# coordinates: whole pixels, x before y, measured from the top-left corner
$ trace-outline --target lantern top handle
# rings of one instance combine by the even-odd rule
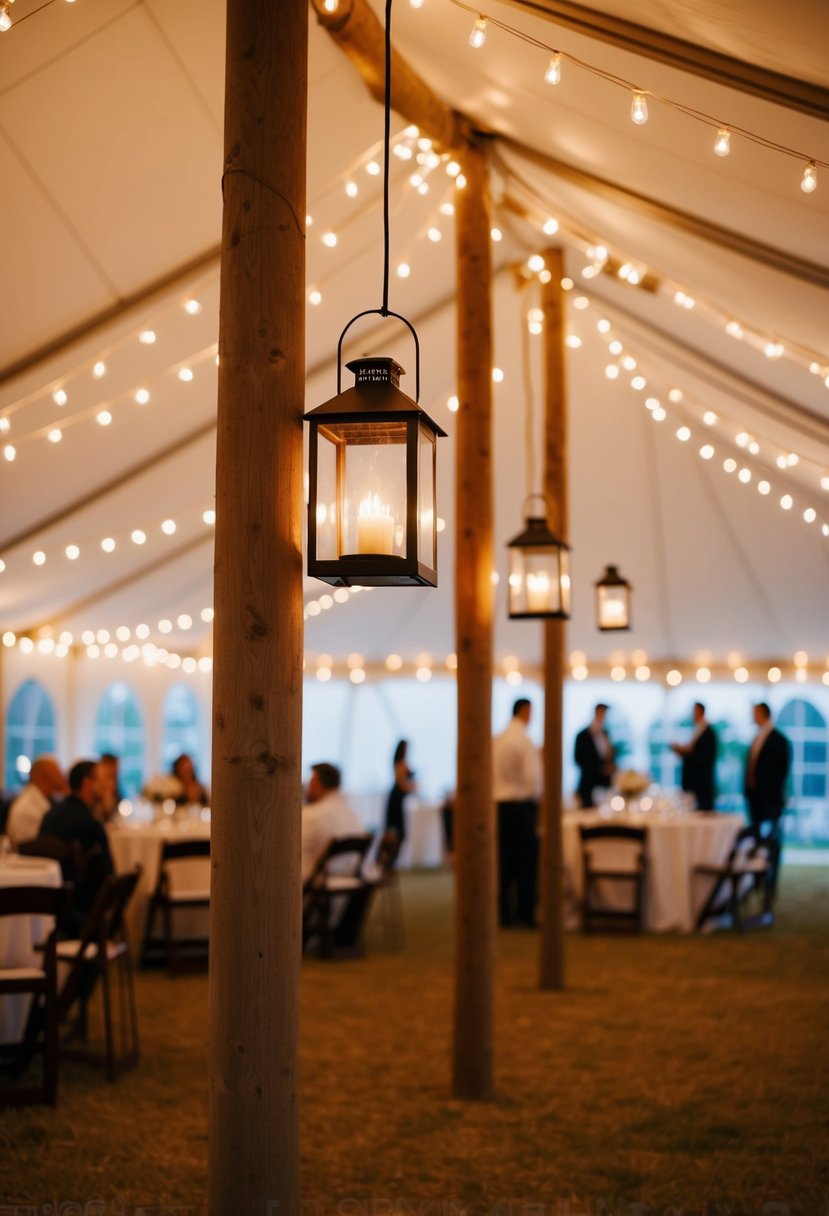
[[[534,501],[538,501],[542,502],[544,507],[543,518],[546,520],[549,514],[549,505],[547,497],[544,493],[538,492],[534,492],[526,496],[522,505],[522,514],[525,520],[532,518],[537,518],[539,516],[531,515],[528,509],[528,505]]]
[[[412,324],[403,316],[386,308],[364,310],[359,313],[348,322],[340,335],[337,350],[337,394],[341,394],[342,364],[342,349],[345,336],[352,325],[358,320],[368,315],[379,315],[383,317],[392,317],[402,322],[409,330],[414,340],[416,361],[416,381],[415,402],[419,404],[420,390],[420,346],[418,336]]]

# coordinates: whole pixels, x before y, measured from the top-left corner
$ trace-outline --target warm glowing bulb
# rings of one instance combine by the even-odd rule
[[[741,483],[746,484],[750,483],[752,476],[751,469],[744,467],[739,470],[738,478]]]
[[[323,244],[330,248],[336,247],[337,243],[337,235],[332,231],[327,231],[322,238]]]
[[[737,461],[730,457],[724,460],[723,464],[723,468],[726,473],[733,473],[737,468]]]
[[[767,496],[771,491],[771,487],[770,483],[766,480],[761,480],[758,484],[757,488],[759,493],[764,496]]]
[[[184,367],[179,370],[178,375],[179,380],[186,383],[190,382],[194,379],[194,374],[192,369],[188,367]]]
[[[185,311],[192,316],[198,315],[201,311],[202,307],[199,301],[193,298],[189,298],[184,305]]]
[[[204,523],[211,526],[215,525],[216,517],[216,513],[214,509],[208,509],[203,512],[203,519]]]
[[[780,505],[783,510],[790,510],[793,505],[793,499],[791,495],[786,494],[781,497],[780,501]]]
[[[139,342],[143,344],[150,345],[154,344],[156,340],[156,334],[154,330],[149,329],[142,331],[139,335]]]
[[[708,426],[714,426],[718,420],[718,417],[715,412],[709,410],[704,413],[703,418],[703,422]]]
[[[450,412],[458,412],[459,406],[459,398],[455,395],[451,395],[447,401],[447,407]]]
[[[101,548],[104,552],[109,553],[113,552],[116,547],[116,541],[111,537],[104,537],[101,542]]]
[[[102,360],[95,363],[93,370],[93,378],[100,379],[106,374],[106,365]]]
[[[167,519],[162,522],[161,527],[162,532],[166,535],[173,535],[176,531],[176,524],[174,520],[170,519]]]
[[[102,426],[107,426],[111,424],[112,420],[112,415],[110,411],[106,410],[101,410],[96,416],[96,421]]]
[[[401,262],[396,269],[397,276],[403,279],[410,277],[411,269],[407,262]]]
[[[559,226],[559,222],[553,218],[548,218],[542,226],[542,230],[545,235],[554,235],[558,232]]]
[[[547,83],[553,85],[558,85],[561,80],[561,54],[558,52],[554,52],[547,67],[544,78]]]
[[[134,396],[135,402],[140,405],[144,405],[148,403],[150,399],[150,392],[146,389],[142,388],[137,390]]]
[[[802,191],[806,193],[812,193],[817,187],[817,179],[816,166],[814,161],[808,161],[803,170],[803,176],[800,185]]]
[[[474,49],[478,49],[482,48],[486,40],[487,24],[487,19],[483,17],[478,17],[475,21],[469,37],[469,45]]]
[[[309,292],[308,299],[309,303],[313,306],[318,306],[322,300],[322,293],[317,289],[313,289]]]
[[[502,383],[504,379],[504,371],[498,367],[494,367],[492,370],[492,378],[493,382],[498,383]]]
[[[658,406],[651,411],[651,416],[654,421],[661,422],[667,417],[667,413],[663,407]]]
[[[65,406],[68,400],[68,396],[64,389],[60,388],[53,392],[52,397],[55,404],[59,406]]]
[[[33,555],[32,559],[35,565],[40,566],[44,565],[46,560],[46,556],[43,551],[37,550]]]
[[[618,366],[614,364],[608,364],[605,369],[605,377],[611,380],[615,380],[620,375],[620,370]]]
[[[731,320],[725,325],[725,330],[728,335],[738,340],[743,337],[743,329],[739,322],[735,320]]]
[[[648,109],[646,99],[644,94],[640,92],[634,92],[632,96],[631,105],[631,120],[637,125],[642,125],[648,121]]]
[[[143,545],[146,541],[146,535],[141,529],[135,529],[131,534],[132,541],[137,545]]]
[[[545,263],[543,256],[539,254],[533,254],[528,258],[527,265],[530,271],[537,273],[544,269]]]
[[[440,229],[433,226],[428,229],[427,236],[430,241],[437,244],[442,239],[442,235]]]
[[[55,428],[49,431],[48,436],[49,441],[55,444],[61,442],[63,436],[62,432],[59,428]]]
[[[729,155],[730,149],[730,133],[729,129],[725,127],[721,127],[718,131],[714,146],[715,154],[720,157],[725,157]]]
[[[501,242],[503,235],[500,229],[496,227],[492,227],[490,235],[491,235],[491,239],[495,242]]]
[[[0,32],[4,32],[11,28],[12,23],[7,2],[0,3]]]
[[[381,167],[377,161],[371,160],[365,165],[366,172],[371,176],[378,176],[381,171]]]
[[[716,450],[711,444],[705,444],[700,448],[699,455],[705,460],[711,460]]]
[[[682,426],[676,431],[676,436],[680,441],[685,442],[689,440],[691,436],[691,430],[686,426]]]

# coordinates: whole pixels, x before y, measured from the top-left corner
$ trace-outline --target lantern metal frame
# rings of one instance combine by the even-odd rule
[[[397,383],[404,369],[392,358],[381,356],[351,360],[346,366],[355,373],[356,384],[342,392],[341,356],[343,340],[348,329],[357,319],[382,310],[367,310],[349,321],[338,342],[337,396],[303,415],[310,424],[307,573],[333,586],[437,586],[437,492],[436,441],[447,434],[418,403],[404,394]],[[338,483],[345,477],[345,442],[330,429],[339,424],[351,425],[362,423],[367,427],[406,423],[404,554],[366,553],[339,553],[335,559],[318,557],[319,434],[338,445],[335,477]],[[421,437],[424,427],[431,439],[431,503],[419,503],[421,472]],[[419,343],[412,325],[399,314],[388,312],[408,326],[414,338],[416,357],[416,390],[419,398],[420,378]],[[423,511],[431,512],[431,538],[419,551]],[[341,490],[338,486],[338,535],[342,526]],[[423,548],[429,548],[431,561],[423,561]],[[360,372],[367,374],[361,382]]]
[[[514,572],[510,570],[507,582],[507,606],[509,619],[570,620],[572,584],[569,569],[570,546],[551,530],[548,523],[546,497],[541,494],[528,495],[524,503],[524,530],[507,543],[507,550],[521,550],[527,553],[542,549],[557,553],[556,562],[558,574],[557,601],[560,607],[555,610],[531,610],[527,607],[521,610],[513,608],[514,587],[511,581]],[[527,514],[527,504],[535,499],[544,503],[544,515]]]
[[[617,566],[611,564],[606,567],[604,575],[594,583],[596,591],[596,620],[598,631],[607,632],[617,632],[628,631],[632,630],[631,617],[633,585],[620,574]],[[609,588],[617,588],[621,590],[626,612],[624,620],[618,624],[602,624],[602,591]]]

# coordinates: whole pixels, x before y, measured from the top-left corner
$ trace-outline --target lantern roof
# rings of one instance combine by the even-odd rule
[[[553,533],[545,516],[531,516],[525,519],[525,527],[523,531],[511,539],[508,543],[508,548],[553,547],[564,549],[569,551],[570,547],[567,543]]]
[[[623,586],[632,590],[632,586],[629,581],[620,574],[617,565],[608,565],[603,576],[595,583],[595,587],[606,587]]]
[[[351,360],[346,365],[355,375],[355,384],[305,414],[306,421],[326,418],[345,421],[364,417],[368,413],[376,417],[378,421],[401,415],[416,416],[426,421],[437,436],[446,437],[447,433],[422,407],[399,388],[399,379],[406,371],[391,357],[368,357]]]

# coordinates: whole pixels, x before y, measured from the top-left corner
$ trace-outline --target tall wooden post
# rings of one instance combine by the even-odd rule
[[[494,809],[492,798],[491,720],[493,587],[492,486],[492,340],[489,194],[486,159],[480,148],[472,144],[462,158],[467,185],[456,192],[457,292],[457,383],[459,403],[456,445],[456,628],[457,638],[458,752],[455,827],[456,841],[455,980],[453,1085],[456,1098],[489,1099],[493,1090],[493,1032],[496,893],[495,874]]]
[[[301,513],[303,500],[302,419],[304,399],[304,244],[308,17],[306,0],[228,0],[216,493],[211,934],[209,1211],[212,1216],[296,1216],[299,1210],[297,1076],[298,986],[300,958],[300,865],[302,625]]]
[[[566,663],[566,621],[550,620],[544,623],[544,682],[545,686],[544,783],[540,885],[541,906],[540,964],[539,983],[542,990],[561,990],[565,983],[562,827],[563,743],[563,688]],[[551,249],[544,256],[552,277],[542,288],[542,307],[544,315],[544,460],[543,481],[551,529],[563,539],[568,541],[567,474],[567,402],[566,395],[564,294],[560,284],[565,271],[562,249]]]

